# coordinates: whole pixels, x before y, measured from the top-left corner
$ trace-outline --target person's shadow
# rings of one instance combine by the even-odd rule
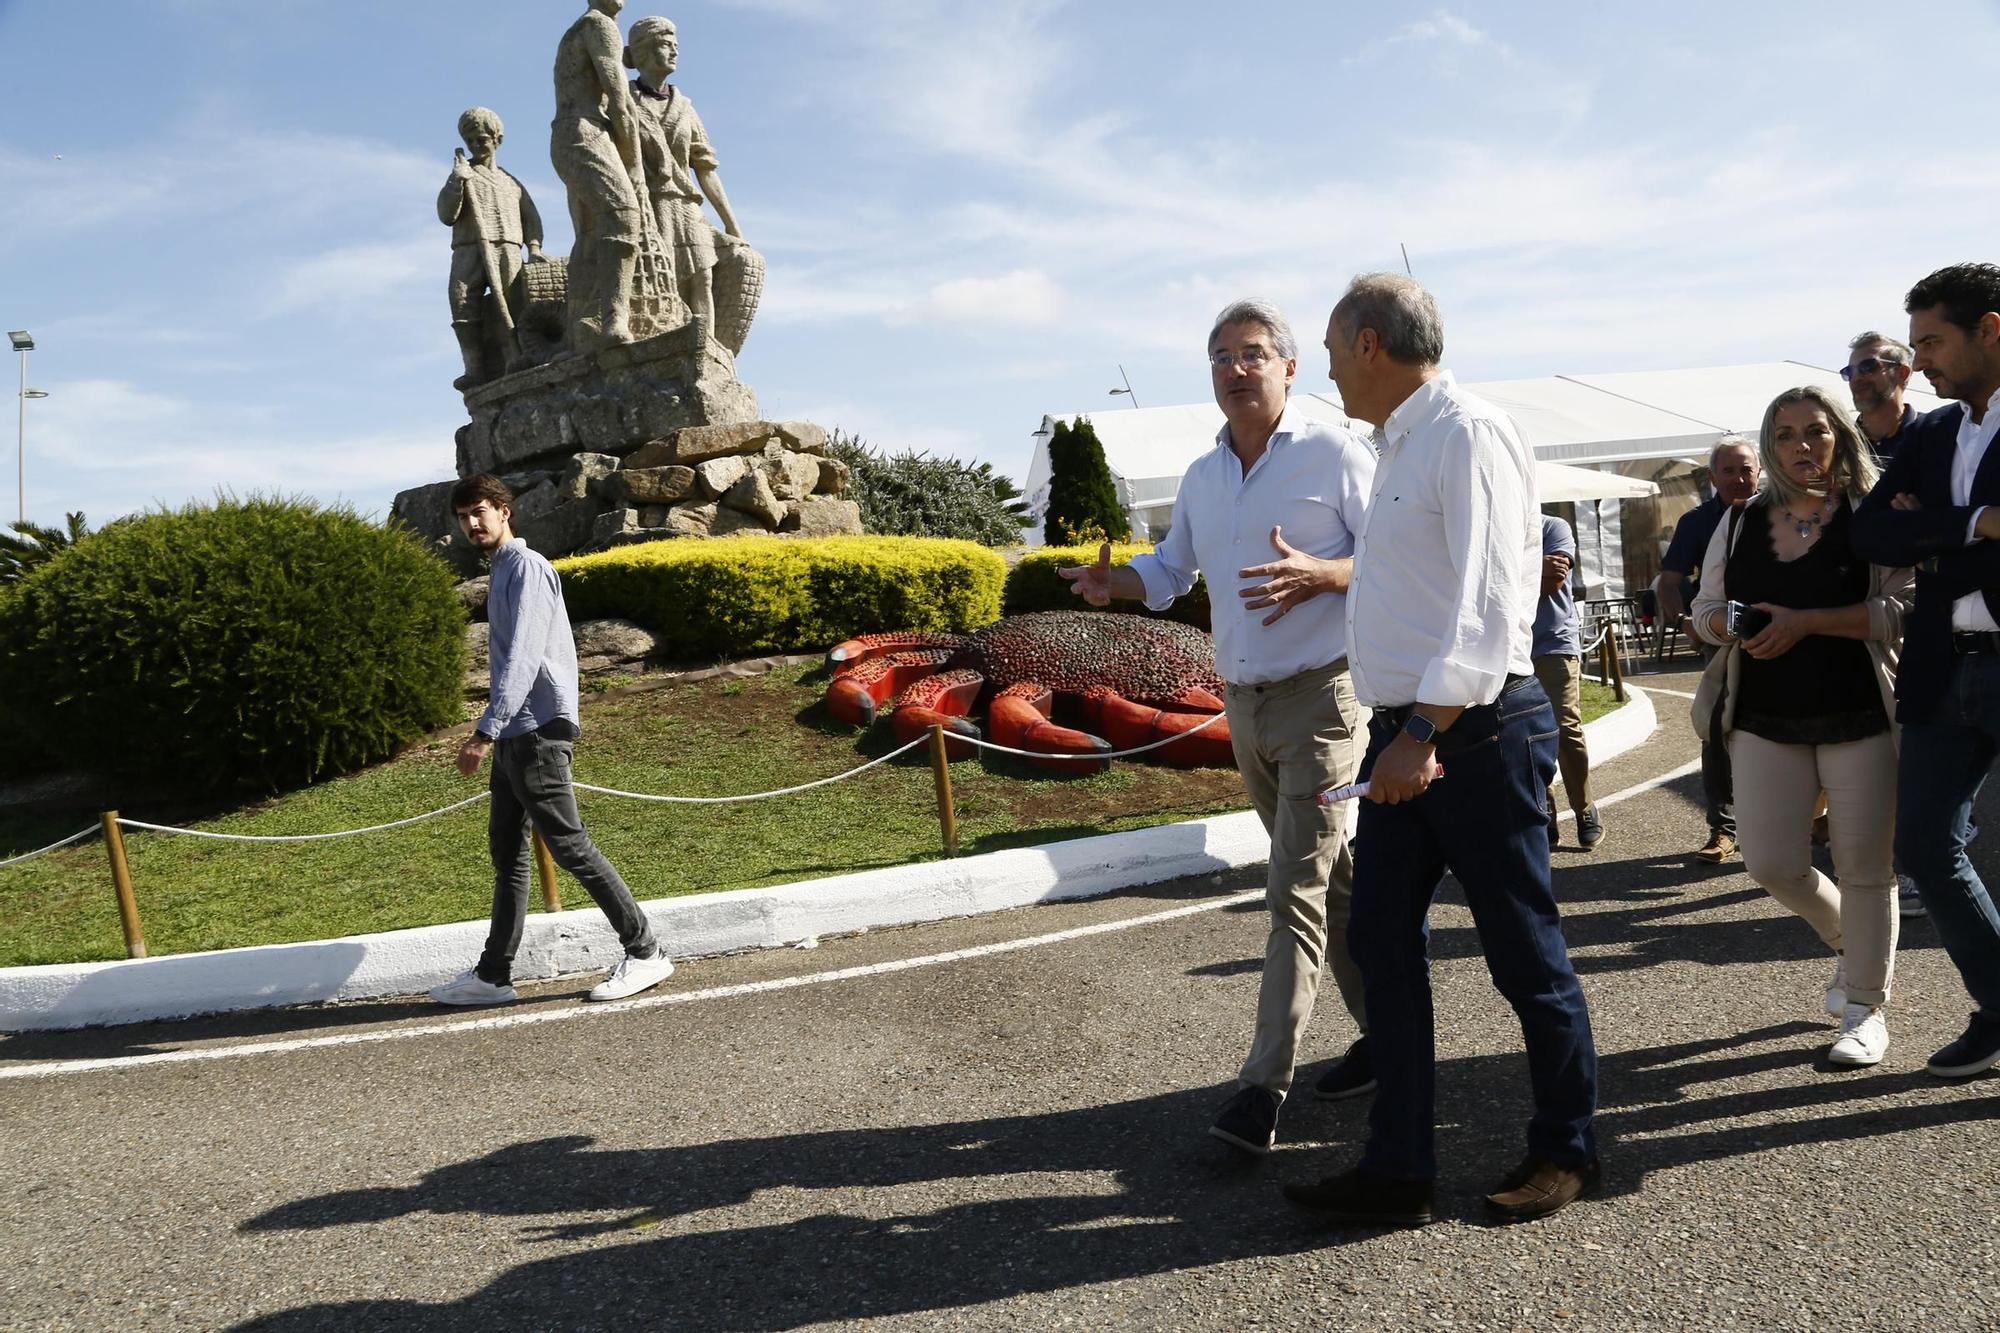
[[[844,1129],[651,1149],[594,1151],[584,1136],[533,1140],[433,1171],[412,1185],[341,1192],[287,1203],[241,1224],[248,1233],[326,1229],[429,1213],[521,1218],[528,1241],[629,1238],[633,1241],[526,1262],[458,1302],[378,1300],[301,1307],[242,1325],[257,1330],[403,1326],[442,1330],[574,1325],[583,1310],[659,1310],[700,1328],[755,1329],[963,1308],[1006,1298],[1338,1245],[1373,1233],[1325,1228],[1281,1202],[1274,1184],[1341,1169],[1353,1161],[1365,1130],[1366,1102],[1328,1105],[1297,1095],[1287,1107],[1281,1141],[1325,1143],[1324,1148],[1283,1153],[1263,1170],[1202,1134],[1224,1090],[1205,1088],[1074,1110],[927,1125]],[[1989,1118],[2000,1111],[2000,1095],[1876,1109],[1875,1100],[1904,1092],[1918,1076],[1831,1081],[1813,1077],[1752,1093],[1703,1095],[1717,1081],[1810,1063],[1823,1025],[1787,1022],[1746,1034],[1611,1055],[1603,1061],[1606,1196],[1635,1192],[1653,1172],[1767,1149]],[[1519,1158],[1527,1105],[1525,1060],[1516,1054],[1449,1060],[1439,1069],[1440,1218],[1478,1219],[1478,1191]],[[842,1205],[798,1199],[790,1216],[689,1232],[677,1224],[709,1210],[740,1207],[767,1191],[839,1191]],[[1811,1103],[1828,1113],[1800,1121],[1794,1111]]]

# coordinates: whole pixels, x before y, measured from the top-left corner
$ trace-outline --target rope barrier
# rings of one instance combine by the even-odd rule
[[[116,823],[130,828],[223,841],[261,843],[291,843],[330,840],[384,831],[406,826],[447,814],[488,799],[490,793],[483,792],[475,796],[436,810],[384,824],[320,834],[286,835],[238,835],[156,824],[120,817]]]
[[[846,779],[897,757],[929,741],[927,736],[916,739],[886,754],[850,770],[821,779],[778,790],[744,795],[716,797],[673,796],[630,792],[578,782],[572,785],[578,790],[658,803],[697,804],[720,804],[761,800],[792,794]]]
[[[95,827],[89,827],[45,847],[11,858],[0,860],[0,868],[26,862],[77,842],[98,831]]]
[[[1601,628],[1596,638],[1590,643],[1582,647],[1579,653],[1585,657],[1602,645],[1610,631],[1609,626],[1607,625]]]
[[[986,750],[1041,760],[1089,762],[1101,762],[1145,753],[1193,736],[1224,719],[1226,714],[1218,713],[1188,731],[1132,749],[1084,754],[1053,754],[1016,749],[974,737],[958,735],[951,737]]]

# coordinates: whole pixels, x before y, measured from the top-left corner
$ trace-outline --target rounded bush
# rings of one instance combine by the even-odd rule
[[[1002,601],[1005,616],[1064,609],[1094,610],[1073,593],[1071,585],[1056,572],[1059,567],[1084,565],[1096,562],[1099,548],[1094,545],[1043,547],[1028,551],[1008,573]],[[1175,601],[1167,611],[1156,614],[1137,602],[1117,601],[1103,610],[1150,615],[1184,623],[1206,631],[1212,628],[1206,580],[1198,576],[1193,588]],[[1113,567],[1126,565],[1134,555],[1153,549],[1145,544],[1113,544],[1111,556]]]
[[[557,562],[570,615],[578,620],[606,617],[628,618],[667,638],[674,655],[687,661],[759,652],[818,650],[859,633],[905,629],[965,632],[997,619],[1006,563],[998,554],[972,542],[951,539],[850,536],[804,539],[746,536],[721,539],[680,539],[637,544]]]
[[[22,582],[0,608],[0,689],[16,702],[10,713],[37,743],[71,766],[170,780],[185,790],[286,789],[375,761],[462,711],[464,617],[449,570],[407,533],[371,524],[348,510],[281,498],[251,497],[146,514],[113,525],[59,553]]]

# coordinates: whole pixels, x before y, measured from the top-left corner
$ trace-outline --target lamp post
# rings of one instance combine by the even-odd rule
[[[31,397],[41,398],[48,396],[42,391],[29,389],[27,382],[27,354],[34,349],[34,341],[26,330],[16,330],[8,333],[13,349],[19,353],[21,366],[17,432],[17,524],[25,524],[25,403]]]
[[[1121,363],[1118,367],[1124,384],[1124,388],[1112,388],[1107,392],[1112,396],[1128,396],[1131,400],[1131,405],[1134,409],[1139,407],[1135,393]]]

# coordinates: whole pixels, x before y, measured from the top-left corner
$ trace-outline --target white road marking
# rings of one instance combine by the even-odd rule
[[[1159,912],[974,947],[811,974],[652,996],[605,1004],[589,1004],[379,1030],[112,1057],[0,1066],[0,1080],[60,1076],[139,1067],[212,1061],[323,1048],[373,1044],[629,1014],[641,1010],[752,995],[944,965],[1096,936],[1215,911],[1263,897],[1262,888]],[[1600,809],[1621,803],[1699,770],[1698,759],[1596,801]]]

